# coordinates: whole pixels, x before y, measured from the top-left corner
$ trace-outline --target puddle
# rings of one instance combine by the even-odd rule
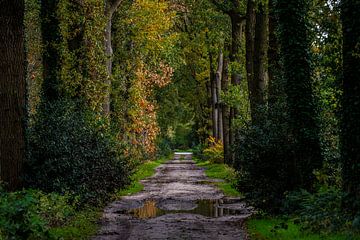
[[[184,203],[178,202],[177,204],[173,203],[166,203],[164,204],[160,203],[159,205],[171,206],[170,209],[177,205],[181,207],[181,210],[166,210],[159,208],[157,202],[154,200],[147,200],[142,207],[130,210],[127,213],[141,219],[155,218],[156,217],[168,214],[184,213],[189,214],[198,214],[207,217],[216,218],[226,216],[230,216],[239,215],[247,213],[247,208],[240,203],[227,202],[221,199],[219,200],[200,200],[196,201],[196,204],[191,202],[187,202],[187,206],[184,207]]]

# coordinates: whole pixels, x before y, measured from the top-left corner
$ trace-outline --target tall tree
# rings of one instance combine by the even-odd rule
[[[10,190],[16,189],[21,183],[20,176],[22,172],[22,167],[25,156],[25,147],[24,124],[26,112],[25,110],[26,96],[25,71],[24,31],[23,23],[24,17],[24,0],[5,0],[0,2],[0,51],[1,55],[0,68],[0,151],[0,180],[7,182]]]
[[[223,138],[224,160],[225,163],[229,164],[231,159],[230,152],[230,120],[229,122],[230,115],[229,106],[228,108],[227,104],[222,103],[222,110]],[[230,46],[226,43],[225,50],[225,51],[223,63],[223,71],[222,76],[221,87],[222,91],[227,92],[229,83],[229,70],[228,72],[229,64],[230,60],[228,54]]]
[[[269,36],[268,59],[268,96],[269,108],[278,98],[278,83],[280,72],[280,60],[278,40],[277,33],[278,23],[276,15],[275,0],[269,0]]]
[[[267,60],[268,38],[268,22],[269,22],[267,10],[267,4],[262,1],[258,5],[256,15],[256,20],[254,42],[254,63],[253,76],[250,91],[250,100],[251,112],[253,121],[255,121],[259,118],[258,113],[259,108],[265,104],[265,87],[267,80],[268,75],[267,70]]]
[[[110,113],[110,91],[111,87],[112,69],[113,50],[112,47],[112,22],[113,16],[115,12],[120,5],[123,0],[106,0],[105,3],[105,15],[107,19],[107,23],[105,31],[105,49],[107,60],[106,59],[107,74],[108,74],[106,82],[107,87],[105,95],[105,101],[103,105],[103,111],[106,115]]]
[[[294,147],[293,174],[292,184],[295,188],[300,187],[311,189],[314,178],[313,169],[319,169],[322,165],[322,157],[319,136],[319,130],[316,119],[316,113],[312,89],[311,74],[311,60],[309,51],[310,47],[307,25],[307,14],[308,14],[306,1],[302,0],[277,0],[277,9],[279,25],[279,40],[283,69],[283,76],[285,83],[285,90],[289,112],[289,122],[293,137],[296,143]]]
[[[63,0],[41,0],[41,28],[43,44],[43,92],[44,100],[50,101],[59,99],[63,97],[69,97],[73,99],[81,99],[87,107],[100,112],[104,100],[106,87],[104,83],[107,78],[105,63],[104,36],[105,22],[103,17],[105,7],[102,3],[89,0],[75,1]]]
[[[60,57],[58,50],[59,45],[61,40],[59,25],[59,21],[56,14],[58,4],[59,0],[41,0],[41,26],[43,45],[44,46],[43,53],[43,85],[42,87],[43,95],[47,101],[56,100],[59,98],[59,91],[60,75],[59,73],[61,64]]]
[[[256,15],[255,10],[256,4],[254,0],[248,0],[247,2],[246,19],[246,32],[245,30],[246,36],[246,64],[247,80],[249,92],[250,104],[253,102],[251,97],[254,91],[255,90],[251,90],[255,87],[253,85],[254,73],[254,45],[255,31]]]
[[[360,44],[360,22],[359,18],[360,12],[360,1],[342,0],[341,15],[343,34],[343,82],[342,125],[342,135],[341,140],[342,152],[342,161],[343,165],[342,169],[343,181],[343,185],[344,189],[347,194],[345,206],[353,215],[359,210],[360,192],[360,134],[360,127],[359,123],[360,115],[360,68],[358,67],[360,63],[360,52],[359,48]]]
[[[226,14],[230,17],[231,25],[231,45],[229,49],[229,59],[231,64],[236,67],[232,67],[231,78],[231,85],[240,85],[242,79],[241,72],[241,67],[242,63],[241,56],[241,52],[243,40],[243,28],[245,23],[245,19],[242,7],[242,2],[239,0],[231,0],[230,2],[224,1],[212,0],[212,2],[216,7],[219,10]],[[229,140],[228,144],[224,142],[224,156],[225,162],[232,162],[233,158],[232,154],[226,154],[230,152],[229,146],[235,143],[235,133],[231,127],[233,121],[238,114],[236,108],[232,107],[228,108],[226,106],[221,110],[224,115],[223,121],[228,121],[223,123],[223,137],[224,141]],[[228,84],[226,79],[224,79],[226,88],[223,92],[226,92],[227,86]],[[225,73],[226,77],[229,74]],[[229,110],[229,113],[225,112]]]
[[[220,50],[218,58],[218,63],[217,70],[215,74],[215,102],[216,100],[215,105],[217,112],[217,118],[216,116],[217,122],[216,121],[217,127],[217,134],[216,139],[218,139],[222,141],[223,143],[223,128],[222,119],[223,121],[222,114],[222,109],[220,106],[220,101],[221,85],[223,69],[224,57],[222,50]]]

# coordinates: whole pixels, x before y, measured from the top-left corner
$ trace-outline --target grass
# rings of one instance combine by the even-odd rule
[[[161,158],[154,161],[149,161],[145,162],[139,166],[135,173],[131,176],[131,184],[125,189],[121,190],[117,192],[115,198],[119,198],[122,196],[131,195],[141,191],[145,187],[139,181],[149,177],[150,177],[155,174],[155,168],[169,159],[171,157],[167,156],[169,157],[161,157]]]
[[[225,181],[223,182],[219,182],[213,183],[221,189],[226,196],[233,196],[237,197],[242,196],[240,192],[237,191],[234,187],[236,180],[236,175],[234,170],[230,167],[225,164],[222,164],[212,163],[208,161],[203,161],[193,157],[199,167],[201,167],[205,168],[205,173],[207,177],[215,179],[221,179]]]
[[[98,209],[87,209],[79,212],[66,224],[64,226],[51,228],[49,231],[50,235],[55,239],[72,240],[76,239],[77,240],[82,240],[89,239],[97,233],[98,227],[98,223],[97,223],[101,216],[102,210]]]
[[[75,239],[78,240],[89,239],[90,237],[95,235],[98,229],[98,225],[97,223],[102,213],[102,209],[88,209],[83,211],[79,212],[64,226],[52,228],[50,230],[50,235],[55,237],[56,239],[71,240]],[[142,190],[144,186],[138,181],[147,178],[151,176],[155,173],[155,168],[170,158],[168,157],[163,157],[157,160],[145,162],[139,166],[135,173],[131,176],[132,182],[126,189],[121,190],[116,193],[115,197],[119,198],[119,197],[136,193]]]
[[[308,233],[301,230],[301,226],[295,224],[289,220],[285,221],[280,218],[272,218],[271,217],[258,219],[256,218],[249,219],[247,222],[247,228],[249,235],[250,239],[255,240],[353,240],[360,239],[360,235],[353,235],[350,233],[339,233],[326,235],[322,235],[314,233]],[[280,227],[284,222],[287,228]]]

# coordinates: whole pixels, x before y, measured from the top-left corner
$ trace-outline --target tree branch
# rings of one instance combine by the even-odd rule
[[[105,14],[111,17],[112,17],[112,16],[117,9],[124,0],[106,0],[106,7]]]

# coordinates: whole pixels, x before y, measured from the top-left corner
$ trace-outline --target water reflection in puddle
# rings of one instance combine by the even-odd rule
[[[164,210],[157,207],[156,201],[152,200],[147,200],[142,207],[130,210],[128,213],[138,218],[143,219],[153,218],[164,215],[169,214],[180,213],[193,214],[197,214],[205,216],[214,218],[226,216],[243,214],[244,209],[232,209],[224,207],[222,204],[225,204],[223,200],[202,200],[196,201],[197,205],[194,209],[188,210]]]

